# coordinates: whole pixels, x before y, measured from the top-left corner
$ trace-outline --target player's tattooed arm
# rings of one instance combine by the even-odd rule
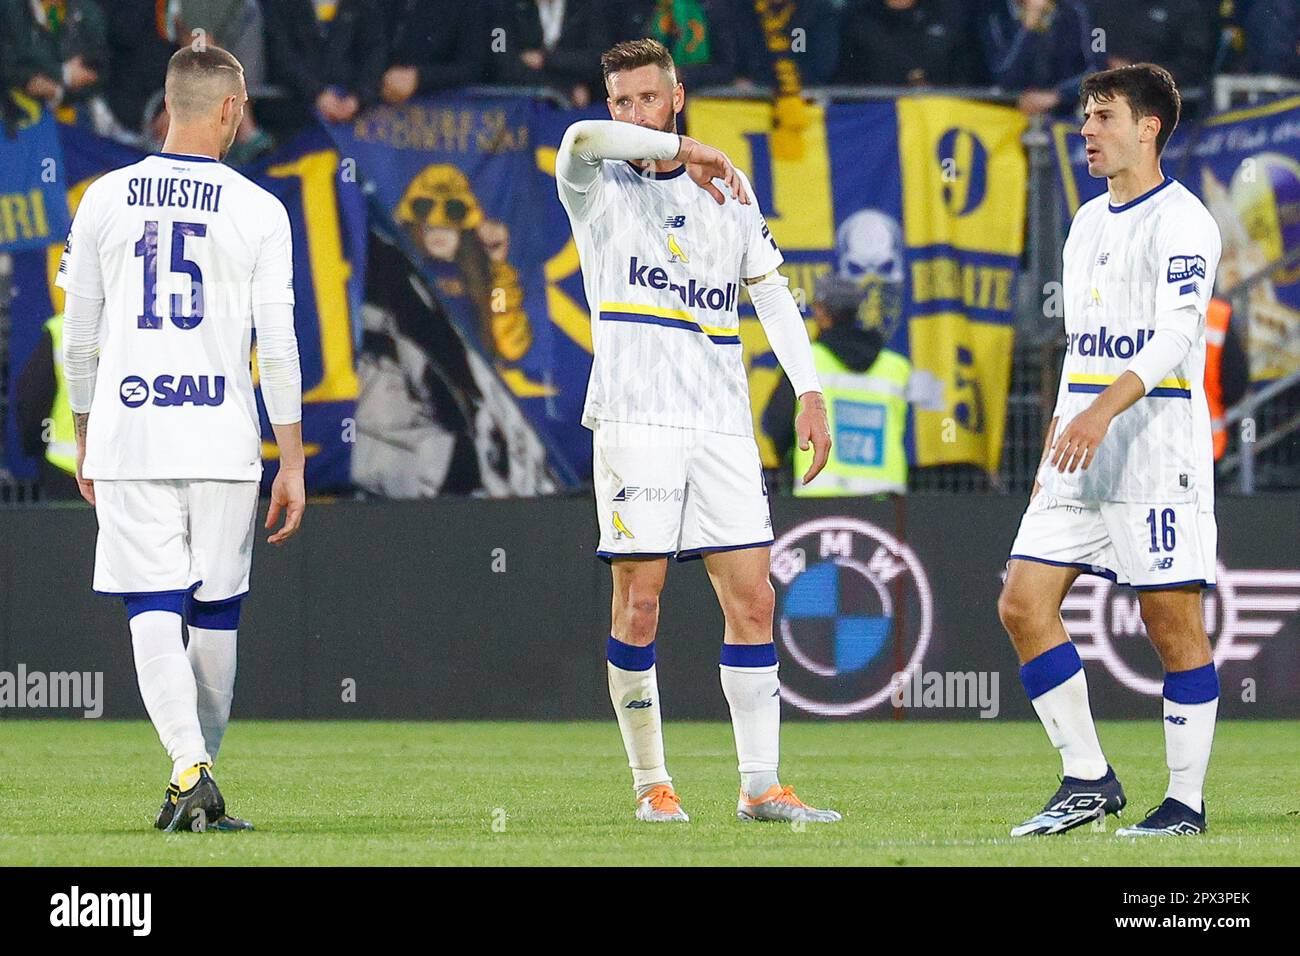
[[[81,413],[73,412],[75,438],[77,447],[76,464],[76,479],[79,490],[85,500],[92,505],[96,504],[93,480],[85,478],[83,474],[83,465],[85,456],[88,428],[89,412]]]

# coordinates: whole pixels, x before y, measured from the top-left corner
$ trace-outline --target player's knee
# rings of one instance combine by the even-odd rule
[[[659,613],[659,596],[656,590],[633,590],[629,592],[622,609],[629,629],[636,636],[650,635],[656,630]]]
[[[724,608],[724,613],[728,620],[734,627],[747,628],[770,628],[775,610],[775,594],[770,582],[765,581],[762,585],[735,597]]]
[[[1042,615],[1042,610],[1034,599],[1020,590],[1004,587],[999,597],[997,608],[1000,620],[1007,632],[1013,637],[1029,632],[1035,627]]]

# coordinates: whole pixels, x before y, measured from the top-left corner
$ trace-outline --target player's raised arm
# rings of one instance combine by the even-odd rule
[[[293,320],[292,262],[292,239],[287,215],[278,203],[278,216],[263,245],[255,271],[253,289],[253,318],[257,336],[257,360],[262,394],[279,450],[280,460],[278,472],[272,486],[271,501],[265,525],[267,529],[273,528],[284,512],[284,525],[267,539],[270,543],[280,544],[292,537],[299,528],[305,508],[305,457],[301,428],[301,374],[298,347]]]
[[[744,203],[749,203],[749,195],[735,169],[723,152],[686,136],[647,128],[633,123],[608,120],[581,120],[567,128],[557,154],[556,173],[561,197],[571,212],[581,217],[588,207],[592,189],[599,180],[600,165],[604,160],[684,162],[692,179],[712,194],[718,203],[724,202],[724,195],[711,180],[720,179],[735,198]]]

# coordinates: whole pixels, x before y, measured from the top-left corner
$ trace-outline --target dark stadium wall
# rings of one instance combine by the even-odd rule
[[[597,531],[586,499],[484,501],[446,499],[415,503],[336,503],[309,507],[303,533],[282,550],[259,543],[240,633],[235,718],[609,719],[604,658],[610,591],[608,570],[592,553]],[[1024,502],[991,495],[908,499],[905,549],[890,540],[898,518],[891,502],[773,499],[779,649],[786,718],[891,719],[891,675],[911,663],[904,718],[977,720],[981,709],[999,719],[1033,718],[995,608],[1001,574]],[[102,671],[105,718],[144,718],[133,672],[126,616],[120,601],[90,593],[96,520],[88,507],[0,510],[0,670],[8,674]],[[1280,496],[1219,500],[1221,585],[1206,602],[1223,685],[1221,712],[1226,718],[1300,717],[1300,603],[1300,500]],[[1160,669],[1142,631],[1133,592],[1087,576],[1072,591],[1064,616],[1085,660],[1098,717],[1158,717]],[[669,719],[725,719],[717,668],[723,621],[700,561],[670,568],[657,646],[661,693]],[[4,707],[0,718],[69,716],[69,710]]]

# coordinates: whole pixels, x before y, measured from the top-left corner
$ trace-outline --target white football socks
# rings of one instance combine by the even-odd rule
[[[632,772],[634,788],[639,798],[655,784],[672,784],[665,763],[660,706],[653,646],[642,648],[624,644],[611,637],[609,656],[618,658],[620,663],[638,668],[629,670],[607,659],[609,691]]]
[[[1198,812],[1204,812],[1203,787],[1214,737],[1220,688],[1214,663],[1199,668],[1166,674],[1163,697],[1163,722],[1170,779],[1166,797],[1175,799]]]
[[[743,791],[749,797],[759,796],[778,783],[780,720],[780,707],[778,665],[754,666],[729,666],[722,663],[720,670],[722,688],[730,709]]]
[[[1053,746],[1060,752],[1064,775],[1084,780],[1096,780],[1106,775],[1108,763],[1102,751],[1089,705],[1087,683],[1084,671],[1080,669],[1060,684],[1032,699],[1032,704],[1042,723]]]
[[[197,695],[197,713],[207,751],[215,764],[228,722],[232,703],[236,671],[237,645],[237,630],[209,629],[189,625],[189,641],[187,652],[196,683]]]
[[[173,763],[172,783],[178,782],[180,772],[198,763],[209,761],[197,712],[197,691],[194,673],[182,642],[182,617],[175,612],[154,610],[136,614],[130,618],[133,651],[139,688],[148,713],[162,743]]]

